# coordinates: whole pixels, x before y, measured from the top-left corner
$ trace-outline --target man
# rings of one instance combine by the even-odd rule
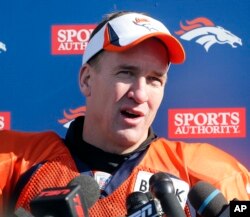
[[[179,194],[181,204],[187,216],[191,216],[190,207],[186,204],[187,190],[201,180],[205,180],[221,190],[228,201],[237,198],[241,200],[246,200],[250,199],[249,190],[250,175],[247,169],[232,157],[220,150],[208,144],[188,144],[181,142],[172,142],[156,136],[151,126],[162,100],[167,79],[167,73],[171,63],[182,63],[186,57],[183,48],[177,39],[173,37],[162,23],[146,15],[132,12],[121,12],[110,15],[94,30],[85,52],[79,78],[80,90],[86,98],[87,108],[85,117],[78,117],[71,125],[63,142],[54,132],[36,133],[28,133],[4,131],[0,133],[1,161],[0,165],[1,177],[0,183],[1,195],[0,200],[3,212],[10,202],[15,203],[15,208],[22,207],[28,210],[30,201],[45,187],[65,186],[72,179],[81,173],[93,176],[97,181],[101,190],[101,197],[89,210],[91,216],[126,216],[125,200],[132,191],[148,191],[148,179],[155,173],[164,172],[170,175],[174,185],[183,194]]]

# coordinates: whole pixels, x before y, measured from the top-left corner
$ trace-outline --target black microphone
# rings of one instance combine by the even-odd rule
[[[140,216],[147,217],[161,217],[163,214],[160,204],[158,200],[154,199],[150,192],[142,193],[144,192],[137,191],[135,192],[133,192],[129,195],[128,196],[126,200],[127,215],[125,216],[130,217],[136,217]]]
[[[69,182],[68,186],[71,186],[80,185],[80,191],[81,195],[84,195],[84,197],[86,200],[86,204],[89,209],[98,199],[99,199],[100,195],[99,185],[98,184],[93,177],[85,175],[81,175],[76,177],[70,182]]]
[[[188,198],[191,204],[195,209],[198,214],[204,217],[229,217],[230,215],[230,208],[224,196],[220,191],[210,184],[204,181],[198,181],[190,190],[188,196]]]
[[[84,175],[80,175],[74,179],[65,187],[61,187],[44,189],[36,198],[32,200],[30,204],[31,212],[35,217],[42,217],[46,216],[53,217],[88,217],[88,210],[89,206],[92,206],[95,201],[98,200],[100,193],[99,187],[94,178]]]
[[[149,180],[149,188],[151,193],[159,200],[164,213],[169,217],[184,217],[186,216],[182,207],[175,194],[175,189],[172,181],[170,177],[167,173],[160,172],[151,176]]]

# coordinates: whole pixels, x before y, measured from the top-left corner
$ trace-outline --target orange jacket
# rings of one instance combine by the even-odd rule
[[[51,161],[55,160],[59,156],[68,156],[69,153],[59,136],[52,132],[36,133],[27,133],[11,131],[0,131],[0,216],[2,216],[1,213],[6,212],[6,209],[9,203],[10,197],[21,175],[25,173],[29,169],[33,166],[39,163],[46,161]]]
[[[209,182],[222,191],[228,201],[237,198],[241,200],[250,200],[250,195],[247,191],[247,186],[249,189],[250,177],[249,171],[231,156],[209,144],[189,144],[181,142],[171,142],[162,138],[159,138],[151,144],[145,155],[140,162],[132,171],[129,177],[111,194],[105,198],[99,200],[90,210],[91,216],[98,217],[123,216],[126,214],[125,201],[128,194],[135,190],[136,183],[140,172],[147,172],[154,173],[160,171],[168,172],[186,182],[188,185],[193,186],[197,181],[202,180]],[[2,213],[9,202],[9,198],[18,180],[23,173],[33,166],[41,162],[46,162],[32,177],[26,185],[21,193],[16,207],[24,207],[28,209],[30,200],[40,192],[43,188],[65,186],[73,178],[79,174],[69,152],[66,148],[62,141],[56,134],[51,132],[37,133],[25,133],[6,131],[0,131],[0,172],[1,177],[0,182],[0,209]]]

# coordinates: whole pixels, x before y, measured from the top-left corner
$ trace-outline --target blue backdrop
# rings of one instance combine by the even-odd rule
[[[119,0],[115,1],[107,0],[94,0],[90,1],[76,0],[69,1],[63,0],[47,0],[25,1],[11,0],[1,2],[0,25],[0,129],[9,129],[28,131],[35,131],[54,130],[64,137],[67,125],[77,115],[84,113],[85,100],[80,93],[78,86],[78,74],[81,63],[83,48],[89,33],[104,14],[119,10],[134,10],[148,13],[165,23],[173,34],[181,41],[186,51],[187,57],[186,62],[182,65],[172,65],[170,71],[164,100],[154,124],[154,128],[158,135],[174,140],[181,140],[191,142],[208,142],[223,149],[236,157],[250,169],[250,137],[249,120],[250,98],[250,75],[249,71],[250,63],[250,0],[179,0],[175,1],[165,0]],[[188,129],[193,131],[183,134]]]

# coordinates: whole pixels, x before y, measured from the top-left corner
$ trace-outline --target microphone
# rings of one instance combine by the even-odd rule
[[[80,175],[72,180],[66,187],[48,188],[43,190],[36,198],[32,200],[30,204],[31,212],[35,217],[42,217],[46,216],[53,217],[89,217],[88,212],[88,208],[93,205],[96,200],[98,200],[100,194],[99,187],[96,181],[92,177],[84,175]]]
[[[89,208],[99,199],[100,195],[99,185],[98,184],[93,177],[85,175],[81,175],[76,177],[68,183],[68,186],[73,186],[80,185],[80,193],[81,195],[85,195],[86,203],[87,207]]]
[[[210,184],[206,182],[202,181],[200,181],[192,187],[188,195],[188,198],[192,206],[194,207],[198,214],[204,217],[229,217],[230,215],[230,208],[224,196],[220,191]]]
[[[151,193],[159,200],[164,213],[165,214],[169,217],[186,217],[186,216],[182,207],[175,194],[175,189],[172,181],[170,177],[167,173],[160,172],[151,176],[149,180],[149,188]]]
[[[161,217],[163,214],[159,201],[153,198],[150,192],[142,193],[144,192],[137,191],[136,192],[132,192],[126,199],[127,217],[140,217],[138,216],[147,217]]]

